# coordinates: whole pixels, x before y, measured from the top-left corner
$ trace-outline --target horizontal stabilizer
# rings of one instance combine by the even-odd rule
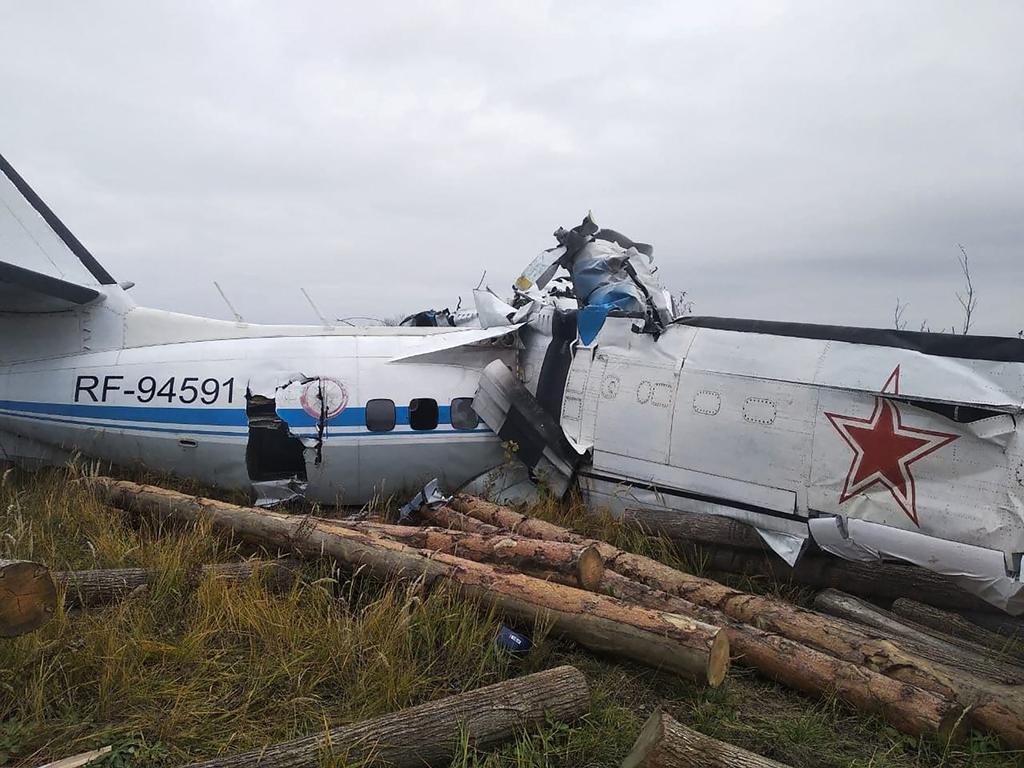
[[[66,310],[91,303],[101,298],[102,294],[96,289],[75,284],[12,264],[0,260],[0,312],[34,313]]]
[[[115,285],[114,279],[4,158],[0,155],[0,262],[42,276],[53,278],[59,283],[81,286]],[[67,298],[68,290],[52,283],[41,295],[56,298],[53,294],[59,292],[63,300],[75,304],[82,303],[83,294],[77,292],[74,298]],[[4,276],[5,284],[18,284]]]

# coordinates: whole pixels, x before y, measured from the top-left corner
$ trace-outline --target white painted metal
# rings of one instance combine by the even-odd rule
[[[577,349],[563,397],[562,425],[570,439],[591,451],[591,464],[581,470],[580,483],[591,504],[619,513],[643,509],[720,514],[752,524],[778,552],[792,563],[813,528],[825,548],[840,556],[902,559],[960,579],[966,587],[1014,613],[1024,610],[1024,585],[1020,580],[1020,561],[1024,546],[1024,458],[1018,426],[1024,392],[1024,364],[943,358],[903,349],[670,325],[658,339],[632,331],[633,320],[610,318],[592,345]],[[907,444],[904,482],[891,490],[884,471],[858,478],[857,449],[843,434],[844,425],[867,440],[888,439],[888,426]],[[957,422],[929,403],[990,407],[992,416]]]
[[[245,459],[249,430],[245,413],[247,389],[276,399],[277,411],[306,446],[310,499],[360,504],[379,494],[399,493],[437,475],[452,488],[498,464],[503,457],[497,440],[484,425],[468,433],[441,422],[434,430],[416,431],[404,423],[385,433],[369,433],[360,415],[367,399],[390,398],[400,410],[415,398],[433,398],[444,408],[456,397],[473,397],[482,364],[496,356],[514,360],[514,350],[479,349],[476,368],[389,361],[416,339],[370,337],[366,354],[360,354],[363,338],[349,334],[341,337],[273,337],[172,344],[66,356],[5,366],[0,374],[0,428],[11,434],[123,464],[141,463],[224,487],[248,489]],[[314,465],[312,455],[317,436],[316,419],[302,409],[303,381],[314,378],[340,382],[348,396],[344,409],[325,422],[321,463]],[[174,398],[155,396],[141,404],[137,384],[144,379],[161,384],[173,378],[179,391],[183,379],[220,382],[216,399],[177,392]],[[81,393],[75,403],[75,383],[82,376],[117,377],[104,399],[99,388],[94,391],[100,403]],[[232,379],[231,393],[221,383]]]
[[[956,402],[1020,410],[1024,404],[1024,366],[995,361],[945,358],[905,349],[816,339],[798,338],[712,329],[699,329],[688,357],[688,364],[694,368],[713,373],[815,385],[846,391],[881,392],[884,383],[898,365],[901,370],[901,394],[914,398]]]

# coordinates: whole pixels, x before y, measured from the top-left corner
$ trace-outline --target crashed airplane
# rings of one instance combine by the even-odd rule
[[[561,494],[576,484],[592,507],[654,519],[695,512],[726,516],[750,524],[789,564],[814,547],[853,561],[901,560],[950,576],[971,591],[1013,614],[1024,612],[1024,459],[1018,423],[1024,404],[1024,340],[681,315],[656,278],[651,248],[592,222],[556,232],[557,244],[524,269],[508,300],[477,289],[475,312],[420,312],[401,327],[276,326],[229,322],[140,307],[6,162],[0,156],[0,310],[5,331],[0,347],[0,447],[10,461],[59,464],[77,453],[120,464],[140,464],[223,487],[248,490],[264,505],[297,497],[352,506],[419,486],[434,476],[445,490],[483,481],[499,493],[509,447],[535,481]]]

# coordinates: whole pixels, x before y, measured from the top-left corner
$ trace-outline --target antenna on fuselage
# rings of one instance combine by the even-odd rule
[[[323,326],[327,328],[333,327],[320,311],[309,294],[304,288],[300,287],[300,290],[304,296]]]
[[[213,281],[215,286],[219,293],[238,323],[244,324],[245,322],[244,318],[242,317],[231,303],[223,290],[217,281]]]

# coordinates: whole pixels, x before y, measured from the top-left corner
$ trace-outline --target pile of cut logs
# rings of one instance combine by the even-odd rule
[[[1007,650],[1016,647],[1000,631],[1020,631],[1012,619],[982,627],[966,617],[900,597],[888,610],[831,588],[819,594],[811,611],[776,598],[748,593],[576,534],[564,528],[470,496],[456,495],[447,505],[420,509],[421,527],[309,517],[241,506],[100,476],[86,481],[108,504],[165,521],[189,524],[202,522],[224,537],[257,545],[272,553],[309,558],[330,558],[351,569],[361,568],[379,576],[450,583],[466,596],[519,622],[541,622],[584,648],[633,660],[712,686],[724,683],[731,660],[795,690],[817,697],[836,697],[855,709],[878,716],[904,734],[959,740],[969,727],[995,734],[1012,748],[1024,748],[1024,657]],[[585,679],[571,667],[545,672],[552,680],[521,678],[467,694],[486,704],[489,696],[506,703],[510,717],[480,717],[479,744],[490,743],[548,714],[570,720],[589,706]],[[779,764],[720,743],[709,752],[707,739],[658,712],[650,718],[624,766],[689,765],[766,766]],[[391,764],[402,765],[399,753],[423,759],[422,739],[447,745],[437,734],[469,710],[458,696],[422,707],[435,715],[411,718],[396,713],[392,733],[385,721],[347,726],[329,734],[330,744],[360,744],[365,732],[388,736]],[[85,606],[114,599],[144,588],[150,576],[141,570],[55,575],[66,601]],[[749,546],[718,547],[733,561],[764,557],[759,542],[734,523],[687,521],[688,530],[672,534],[698,544],[744,541]],[[255,764],[278,767],[308,765],[326,736],[261,749],[258,764],[250,754],[202,762],[207,768]],[[34,577],[26,569],[18,575],[20,593],[40,595],[33,615],[32,599],[21,597],[17,610],[5,608],[0,588],[0,630],[43,622],[53,588],[24,586]],[[287,579],[287,566],[248,563],[234,566],[208,566],[227,578],[246,578],[254,568],[273,567],[274,580]],[[937,602],[967,610],[978,608],[969,598]],[[407,732],[411,722],[424,723],[422,735]],[[916,598],[932,594],[924,588],[912,591]]]

